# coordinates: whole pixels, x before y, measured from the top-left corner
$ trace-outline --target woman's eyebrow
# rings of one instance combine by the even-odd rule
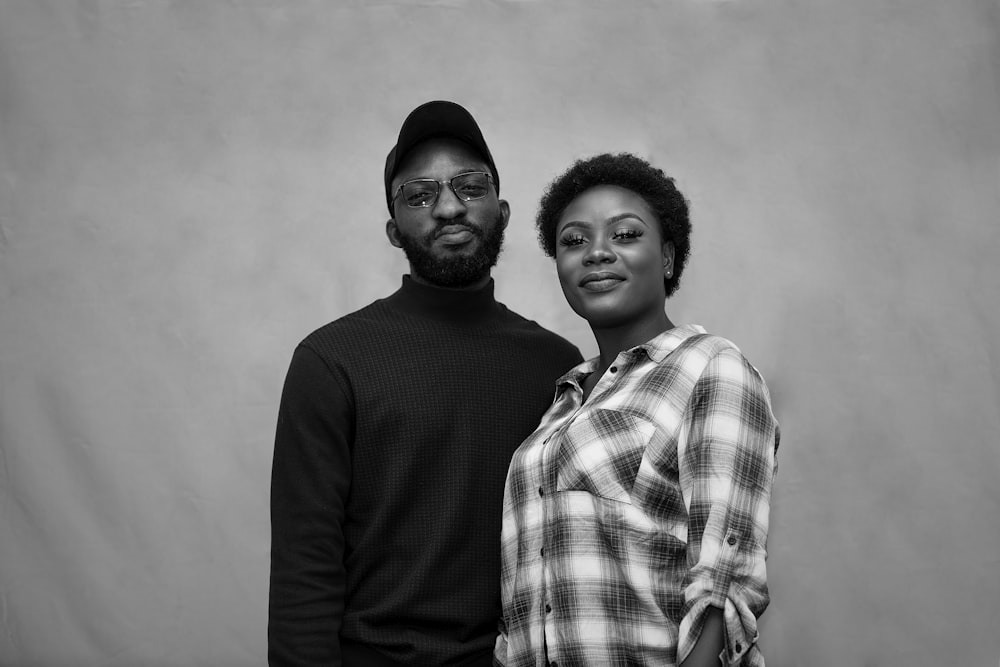
[[[626,219],[634,219],[647,226],[649,226],[642,217],[635,213],[629,212],[613,216],[605,220],[605,225],[611,225]]]
[[[629,212],[615,215],[606,219],[603,224],[609,226],[627,219],[636,220],[648,227],[649,225],[637,214]],[[561,225],[558,229],[560,232],[573,227],[578,227],[584,229],[590,229],[591,223],[580,220],[572,220]]]
[[[558,227],[556,231],[562,232],[569,228],[574,228],[588,229],[591,227],[590,223],[582,221],[573,220],[565,223]]]

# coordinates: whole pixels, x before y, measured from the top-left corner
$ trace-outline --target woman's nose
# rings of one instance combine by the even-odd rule
[[[613,263],[616,259],[615,253],[603,242],[596,241],[591,243],[584,257],[584,264],[609,263]]]

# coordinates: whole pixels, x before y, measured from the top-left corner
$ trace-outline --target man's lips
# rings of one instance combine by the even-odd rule
[[[607,290],[612,288],[624,280],[624,277],[612,272],[604,271],[586,274],[579,282],[579,286],[585,289],[598,292]]]
[[[446,225],[438,229],[435,234],[435,239],[447,245],[456,245],[465,243],[476,237],[476,230],[468,225],[454,224],[450,225]]]

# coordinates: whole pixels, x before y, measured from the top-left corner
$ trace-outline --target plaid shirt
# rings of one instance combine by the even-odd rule
[[[620,354],[583,403],[581,381],[596,369],[597,359],[582,362],[559,380],[555,399],[538,428],[513,455],[505,489],[502,536],[502,620],[494,660],[509,667],[536,665],[675,665],[687,656],[700,634],[710,605],[723,610],[726,646],[720,657],[726,665],[762,666],[756,620],[769,604],[765,566],[770,497],[779,433],[764,380],[732,343],[693,325],[666,331],[650,341]]]

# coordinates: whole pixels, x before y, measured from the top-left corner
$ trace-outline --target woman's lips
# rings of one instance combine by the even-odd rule
[[[579,286],[584,289],[595,292],[602,292],[612,289],[625,279],[624,277],[612,272],[598,272],[585,275],[581,280]]]

